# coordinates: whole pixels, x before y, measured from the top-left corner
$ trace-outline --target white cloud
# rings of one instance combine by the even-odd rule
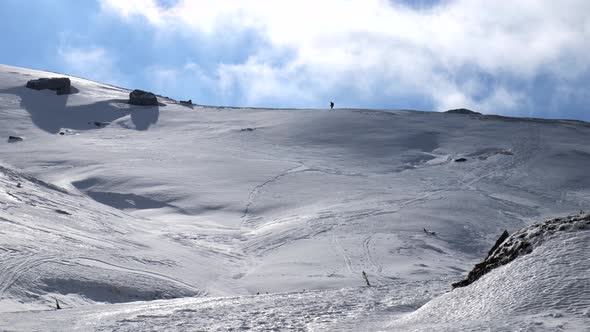
[[[116,59],[104,49],[100,47],[96,47],[80,48],[63,45],[58,48],[58,56],[60,57],[61,63],[64,67],[64,71],[73,75],[98,81],[107,82],[113,84],[122,85],[126,84],[124,78],[120,75],[116,69]]]
[[[309,90],[308,82],[305,75],[299,76],[294,70],[287,68],[278,68],[262,63],[258,62],[255,58],[251,58],[247,63],[239,65],[221,65],[218,72],[219,83],[222,89],[228,92],[235,88],[237,88],[243,92],[243,96],[236,101],[243,105],[254,105],[259,106],[266,101],[273,101],[275,105],[285,107],[291,105],[296,101],[301,104],[309,103],[313,101],[314,90]],[[289,99],[292,103],[288,103]]]
[[[437,109],[468,106],[486,111],[513,110],[526,101],[526,96],[509,90],[507,86],[494,86],[491,91],[484,91],[486,86],[475,77],[465,77],[465,67],[493,78],[507,76],[520,80],[531,81],[540,73],[554,75],[567,83],[590,69],[590,42],[590,0],[526,0],[514,1],[464,0],[448,1],[424,10],[416,10],[393,1],[379,0],[325,0],[321,1],[229,0],[208,1],[182,0],[163,9],[156,0],[102,0],[103,9],[125,17],[142,16],[161,31],[215,35],[230,23],[233,29],[254,29],[269,41],[269,45],[258,49],[242,64],[220,64],[214,78],[222,88],[237,84],[244,92],[249,103],[259,103],[265,99],[296,98],[307,100],[330,93],[330,89],[346,81],[360,93],[370,95],[377,89],[384,93],[393,95],[405,92],[421,93],[432,99]],[[294,55],[286,61],[270,62],[277,47],[293,50]],[[484,94],[483,99],[474,97]]]
[[[127,0],[123,1],[115,0],[102,0],[100,3],[103,10],[115,10],[120,15],[126,18],[129,18],[135,15],[146,17],[151,23],[158,24],[163,23],[166,12],[155,0]]]
[[[217,83],[207,76],[199,65],[191,62],[186,62],[182,68],[178,68],[163,66],[151,66],[146,68],[143,73],[157,91],[161,91],[167,88],[172,88],[179,91],[186,89],[186,85],[193,86],[197,86],[197,84],[201,86],[215,86]]]

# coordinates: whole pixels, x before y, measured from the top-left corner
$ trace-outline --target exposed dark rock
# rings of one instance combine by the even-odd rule
[[[18,136],[9,136],[8,141],[9,142],[16,142],[23,141],[23,138]]]
[[[109,122],[100,122],[96,121],[91,123],[93,124],[97,127],[104,127],[110,124]],[[89,122],[88,124],[90,124]]]
[[[509,237],[509,234],[507,230],[504,230],[504,231],[497,240],[494,245],[488,253],[488,255],[486,258],[492,255],[492,254],[499,246],[501,244]]]
[[[458,158],[453,160],[455,161],[453,162],[465,162],[468,160],[465,158]]]
[[[181,100],[180,102],[181,104],[185,104],[192,105],[192,99],[188,99],[190,100],[184,101]]]
[[[255,130],[256,130],[256,128],[252,128],[248,127],[249,128],[244,128],[240,129],[241,132],[245,132],[246,131],[251,132]]]
[[[27,82],[26,87],[32,89],[37,90],[41,90],[48,89],[49,84],[48,80],[50,80],[47,78],[39,78],[41,79],[30,80]]]
[[[543,222],[537,223],[522,229],[510,236],[507,231],[504,231],[490,251],[484,261],[476,265],[469,273],[466,279],[452,284],[453,288],[468,286],[480,278],[487,273],[496,268],[509,263],[518,257],[524,255],[531,253],[534,249],[548,237],[558,232],[583,230],[590,229],[590,214],[580,214],[580,215],[551,219]]]
[[[63,210],[57,209],[54,210],[54,211],[60,214],[67,215],[72,215],[68,212]]]
[[[445,112],[448,113],[453,114],[476,115],[481,115],[481,113],[477,112],[464,108],[461,108],[457,109],[452,109]]]
[[[59,77],[57,78],[42,78],[31,80],[27,82],[26,87],[37,90],[42,90],[47,89],[55,91],[58,95],[69,94],[71,91],[71,83],[69,78],[65,77]]]
[[[137,89],[132,91],[129,95],[129,104],[135,105],[146,106],[158,106],[158,101],[156,95],[150,92],[148,92],[141,90]]]
[[[423,228],[424,233],[425,233],[430,236],[436,236],[436,232],[432,231],[428,231],[427,229]]]

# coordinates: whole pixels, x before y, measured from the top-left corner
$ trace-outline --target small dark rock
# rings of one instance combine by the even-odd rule
[[[180,102],[181,104],[185,104],[192,105],[192,99],[188,99],[190,100],[184,101],[181,100]]]
[[[453,162],[465,162],[468,160],[465,158],[458,158],[453,160],[455,161]]]
[[[72,215],[68,212],[63,210],[55,209],[54,211],[60,214],[67,215]]]
[[[248,127],[249,128],[243,128],[239,130],[243,132],[244,132],[246,131],[251,132],[255,130],[256,130],[256,128],[252,128]]]
[[[61,131],[63,132],[58,133],[61,135],[65,135],[65,132]]]
[[[109,122],[95,122],[97,121],[93,122],[94,125],[98,127],[102,127],[106,126],[110,124]]]
[[[481,113],[477,112],[464,108],[461,108],[457,109],[453,109],[446,111],[446,113],[455,114],[474,115],[481,115]]]
[[[424,233],[425,233],[430,236],[436,236],[436,232],[427,230],[428,229],[423,228]]]
[[[16,142],[23,141],[23,138],[18,136],[9,136],[8,141],[9,142]]]
[[[158,106],[158,101],[156,95],[150,92],[148,92],[141,90],[137,89],[132,91],[129,95],[129,104],[143,106]]]
[[[27,82],[26,87],[36,90],[42,90],[47,89],[55,91],[59,95],[67,94],[70,93],[71,85],[70,79],[66,77],[60,77],[56,78],[40,78],[35,80],[31,80]]]

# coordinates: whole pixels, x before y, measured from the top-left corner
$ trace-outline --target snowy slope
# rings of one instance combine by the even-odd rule
[[[144,302],[136,302],[103,306],[85,306],[67,310],[7,313],[0,316],[0,328],[6,328],[12,331],[140,331],[144,330],[163,331],[236,331],[244,330],[269,331],[293,330],[298,331],[370,331],[384,328],[393,315],[410,311],[423,304],[432,294],[427,291],[436,286],[441,287],[439,283],[414,282],[407,284],[397,284],[393,287],[386,286],[336,289],[332,290],[253,295],[238,297],[208,298],[190,298]],[[421,293],[414,293],[414,288],[421,288]]]
[[[534,239],[532,253],[519,255],[514,261],[492,271],[471,285],[448,292],[421,306],[433,296],[438,295],[445,283],[434,281],[410,282],[395,281],[386,286],[347,288],[331,290],[219,298],[188,298],[173,300],[129,303],[107,306],[84,306],[68,310],[7,313],[0,317],[0,327],[18,331],[85,331],[89,330],[112,331],[164,330],[168,331],[295,330],[328,331],[586,331],[590,323],[590,257],[586,254],[590,240],[590,215],[585,215],[567,227],[562,227],[556,232],[542,230],[537,227],[529,227],[513,235],[513,239]]]
[[[590,327],[590,258],[587,253],[590,246],[590,214],[570,224],[558,223],[559,230],[536,227],[528,227],[511,238],[515,240],[522,239],[531,244],[531,254],[521,255],[512,262],[494,270],[468,287],[456,289],[431,301],[416,311],[388,325],[388,329],[397,330],[428,331],[454,331],[459,329],[480,330],[484,329],[514,331],[518,329],[539,331],[544,330],[550,331],[567,330],[587,331]]]
[[[76,94],[58,96],[52,91],[35,91],[23,87],[28,79],[57,75],[0,65],[0,134],[22,136],[23,142],[0,143],[0,311],[16,311],[53,308],[57,297],[66,309],[94,303],[111,303],[195,296],[194,301],[205,301],[204,296],[237,296],[268,292],[272,302],[272,293],[321,294],[307,291],[327,289],[336,294],[341,288],[365,292],[360,272],[367,271],[370,281],[390,294],[411,292],[402,284],[437,285],[427,295],[417,288],[411,297],[422,299],[391,315],[414,309],[458,279],[476,262],[482,258],[504,228],[513,231],[534,221],[588,209],[590,198],[590,149],[586,143],[590,130],[588,123],[408,111],[339,109],[329,110],[246,109],[181,105],[171,99],[159,98],[164,107],[143,107],[126,104],[129,90],[71,77]],[[211,300],[229,308],[231,303],[248,308],[253,296]],[[101,312],[104,306],[92,306],[90,310]],[[436,232],[434,236],[424,233],[423,228]],[[452,160],[463,157],[468,161],[460,163]]]

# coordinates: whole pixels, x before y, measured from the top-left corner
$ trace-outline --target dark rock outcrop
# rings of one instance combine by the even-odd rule
[[[110,124],[109,122],[103,122],[95,121],[91,123],[93,124],[97,127],[104,127]],[[91,124],[90,122],[87,124]]]
[[[158,101],[156,95],[150,92],[145,91],[137,89],[132,91],[129,95],[129,104],[143,106],[158,106]]]
[[[9,136],[8,141],[9,142],[16,142],[23,141],[23,138],[18,136]]]
[[[55,91],[58,95],[69,94],[71,91],[71,83],[69,78],[65,77],[58,77],[56,78],[41,78],[33,80],[29,80],[26,85],[26,87],[31,89],[38,90],[42,90],[47,89]]]
[[[507,231],[504,231],[490,251],[484,261],[476,265],[469,273],[466,279],[452,284],[453,288],[468,286],[480,278],[487,273],[496,268],[509,263],[518,257],[524,255],[531,253],[535,248],[547,238],[558,232],[573,231],[590,229],[590,214],[580,214],[580,215],[551,219],[544,222],[537,223],[522,229],[510,236]]]
[[[186,101],[181,100],[180,103],[183,104],[192,105],[193,103],[192,104],[192,99],[190,99]]]
[[[481,113],[477,112],[464,108],[461,108],[457,109],[453,109],[446,111],[446,113],[455,114],[474,115],[481,115]]]
[[[455,161],[453,162],[465,162],[468,160],[465,158],[458,158],[453,160]]]
[[[494,245],[488,253],[487,257],[486,258],[492,255],[492,254],[509,236],[509,234],[507,230],[504,230],[504,231],[497,240]]]

